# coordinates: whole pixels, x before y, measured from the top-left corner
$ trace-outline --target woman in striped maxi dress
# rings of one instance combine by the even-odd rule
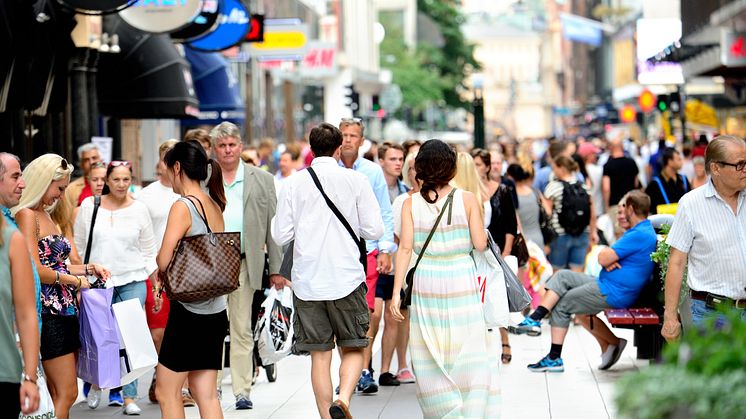
[[[438,140],[430,140],[421,147],[415,162],[417,178],[422,184],[421,193],[415,194],[404,203],[402,214],[402,234],[397,258],[393,300],[391,305],[393,317],[403,321],[399,308],[399,292],[405,279],[410,260],[419,254],[441,210],[446,210],[414,275],[411,312],[410,353],[417,380],[417,398],[426,418],[468,418],[499,417],[500,406],[497,353],[488,343],[489,339],[477,291],[475,266],[470,254],[473,248],[484,250],[486,246],[486,236],[478,201],[472,193],[456,189],[451,208],[443,208],[452,189],[447,183],[453,178],[456,168],[456,153],[446,144]]]

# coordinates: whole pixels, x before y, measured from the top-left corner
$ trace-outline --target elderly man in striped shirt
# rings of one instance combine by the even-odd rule
[[[723,304],[741,310],[741,317],[746,321],[746,210],[744,206],[746,183],[746,140],[733,136],[719,136],[708,145],[705,155],[706,170],[711,178],[703,187],[693,190],[681,198],[667,242],[671,247],[668,269],[665,281],[665,308],[662,335],[668,340],[677,339],[681,326],[678,319],[677,311],[684,269],[687,268],[687,281],[690,288],[692,319],[697,326],[707,317],[712,315],[718,305]]]

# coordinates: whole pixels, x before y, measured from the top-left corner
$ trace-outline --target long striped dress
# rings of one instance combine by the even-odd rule
[[[425,418],[495,418],[500,416],[500,397],[497,352],[488,342],[491,338],[487,332],[477,291],[475,266],[470,254],[472,244],[461,191],[457,190],[454,196],[451,217],[446,213],[428,246],[414,276],[411,312],[410,354],[417,379],[417,396]],[[446,199],[445,193],[435,204],[428,204],[419,193],[412,196],[412,212],[414,227],[414,252],[418,255]]]

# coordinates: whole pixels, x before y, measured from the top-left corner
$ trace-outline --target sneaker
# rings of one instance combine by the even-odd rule
[[[373,378],[372,374],[368,370],[363,370],[363,371],[357,385],[357,391],[366,394],[378,393],[378,386]]]
[[[536,372],[564,372],[564,366],[563,362],[561,358],[554,359],[550,359],[548,355],[535,364],[530,364],[526,367],[531,371]]]
[[[96,388],[91,389],[90,384],[86,383],[90,387],[87,392],[84,385],[84,393],[86,396],[86,400],[87,404],[90,409],[96,409],[100,404],[102,392],[100,389]]]
[[[529,317],[525,317],[523,321],[516,326],[509,326],[508,331],[514,334],[526,334],[530,336],[541,336],[541,322],[534,320]]]
[[[197,404],[196,403],[188,389],[182,389],[182,398],[183,406],[186,407],[193,407]]]
[[[388,372],[385,372],[379,376],[379,384],[382,386],[398,386],[400,385],[400,381],[392,374]]]
[[[123,406],[124,402],[120,391],[110,391],[109,394],[109,402],[108,406],[117,407]]]
[[[155,390],[156,386],[155,375],[154,375],[150,385],[148,393],[148,397],[151,403],[157,404],[158,403]]]
[[[619,359],[627,343],[626,339],[620,339],[619,345],[610,345],[607,349],[602,355],[602,362],[599,366],[599,370],[607,370],[616,363]]]
[[[139,415],[143,412],[135,402],[133,402],[124,407],[124,412],[122,412],[126,415]]]
[[[236,400],[235,404],[236,410],[246,410],[253,409],[253,404],[250,399],[241,394],[240,394],[236,396]]]
[[[397,378],[400,383],[405,384],[415,383],[416,379],[412,372],[409,368],[404,368],[399,371],[397,375]]]

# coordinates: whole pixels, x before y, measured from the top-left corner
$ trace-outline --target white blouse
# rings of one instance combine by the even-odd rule
[[[157,251],[156,242],[150,217],[147,207],[142,202],[134,201],[131,205],[112,211],[99,207],[93,233],[90,262],[99,264],[111,271],[113,286],[121,286],[134,282],[146,280],[149,275],[157,269],[156,259]],[[93,209],[93,197],[89,197],[82,202],[74,226],[74,240],[80,256],[83,260],[88,239]]]
[[[158,249],[160,248],[167,225],[168,215],[173,204],[179,199],[180,195],[174,193],[172,188],[164,186],[160,181],[156,181],[139,191],[134,195],[135,199],[145,204],[149,212]]]

